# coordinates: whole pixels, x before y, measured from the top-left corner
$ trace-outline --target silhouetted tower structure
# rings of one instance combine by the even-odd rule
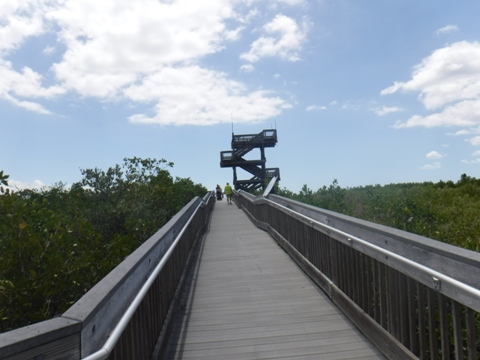
[[[233,167],[233,182],[235,189],[251,192],[257,189],[266,187],[269,180],[275,176],[280,180],[280,173],[279,168],[266,168],[265,148],[275,146],[277,142],[277,130],[264,130],[258,134],[236,135],[232,133],[231,151],[222,151],[220,154],[221,158],[220,167]],[[253,175],[253,177],[247,180],[237,180],[237,166]],[[260,149],[260,159],[256,160],[246,160],[243,156],[255,149]]]

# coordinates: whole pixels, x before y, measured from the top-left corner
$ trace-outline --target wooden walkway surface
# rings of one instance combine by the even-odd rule
[[[297,266],[267,233],[257,228],[236,205],[228,205],[225,200],[215,203],[209,231],[200,251],[200,258],[190,276],[182,300],[182,308],[176,316],[165,359],[318,359],[385,359],[378,351],[335,306],[328,298]]]

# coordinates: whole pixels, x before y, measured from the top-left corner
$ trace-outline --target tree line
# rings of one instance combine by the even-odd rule
[[[0,333],[55,317],[66,310],[101,279],[161,227],[195,196],[204,196],[209,190],[187,178],[173,178],[168,170],[174,163],[164,160],[133,158],[125,158],[123,164],[112,167],[105,171],[97,168],[81,170],[82,180],[67,188],[62,182],[40,190],[25,190],[11,191],[8,187],[8,175],[0,172],[0,286]]]
[[[12,192],[8,190],[8,175],[0,172],[0,333],[55,317],[61,314],[164,224],[195,196],[204,196],[208,190],[200,184],[196,184],[189,178],[173,178],[168,170],[174,164],[165,160],[134,158],[125,158],[123,164],[103,170],[97,168],[81,170],[82,180],[69,187],[62,183],[39,190],[21,190]],[[480,180],[463,174],[458,181],[409,183],[342,188],[337,180],[314,191],[305,184],[298,193],[276,187],[277,194],[315,206],[410,232],[475,251],[480,251]]]
[[[480,180],[463,174],[457,182],[447,181],[415,183],[406,183],[342,188],[335,179],[329,186],[324,186],[314,191],[305,184],[297,194],[286,189],[276,189],[277,194],[305,203],[322,208],[420,235],[474,251],[480,251]]]

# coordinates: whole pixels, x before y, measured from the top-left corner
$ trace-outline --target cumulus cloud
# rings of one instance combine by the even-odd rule
[[[480,124],[480,100],[470,100],[468,101],[463,101],[447,107],[443,111],[424,116],[416,115],[413,116],[406,121],[399,121],[393,126],[396,128],[405,128],[419,126],[430,128],[441,126],[450,127],[448,126],[467,127],[476,126]]]
[[[402,128],[420,126],[428,127],[447,126],[468,127],[480,125],[480,43],[463,41],[435,51],[414,68],[412,79],[406,82],[396,82],[391,86],[381,91],[382,96],[402,91],[409,92],[419,92],[419,99],[427,110],[434,112],[428,115],[415,115],[404,121],[400,121],[395,124],[395,128]]]
[[[37,36],[45,32],[45,25],[43,15],[48,8],[44,1],[38,0],[24,0],[20,1],[3,1],[0,5],[0,55],[11,52],[16,49],[30,36]]]
[[[255,1],[240,3],[227,0],[183,0],[171,1],[139,0],[131,2],[111,0],[25,0],[0,3],[0,98],[31,111],[50,114],[41,101],[58,97],[68,93],[101,100],[127,100],[150,106],[151,114],[137,113],[129,119],[134,123],[190,124],[206,125],[228,121],[230,114],[239,111],[243,114],[238,121],[255,122],[277,115],[291,106],[276,94],[267,90],[248,89],[245,85],[214,69],[202,69],[199,65],[205,57],[220,52],[230,43],[238,40],[254,18],[258,17],[258,9],[253,9]],[[298,25],[295,20],[283,15],[278,15],[262,29],[266,35],[253,44],[249,53],[245,55],[251,63],[265,56],[277,56],[289,61],[297,61],[306,32],[306,24]],[[51,59],[49,76],[26,66],[19,70],[8,61],[31,37],[41,40],[42,36],[57,40],[55,47],[46,43],[42,55]],[[304,4],[302,0],[277,0],[281,4],[292,6]],[[241,71],[248,72],[254,69],[250,63],[241,67]],[[186,74],[193,76],[187,80]],[[206,90],[210,93],[199,93]]]
[[[266,24],[263,28],[265,35],[254,41],[251,45],[250,49],[247,53],[243,53],[240,58],[249,62],[256,62],[265,57],[278,56],[283,59],[291,62],[298,61],[300,57],[299,53],[305,40],[308,29],[308,25],[305,21],[299,25],[294,19],[280,14],[275,17],[272,21]]]
[[[203,56],[213,53],[221,49],[225,34],[232,35],[226,31],[225,21],[233,16],[233,11],[227,1],[213,1],[199,2],[188,0],[181,0],[169,3],[147,0],[129,2],[84,0],[86,1],[67,1],[65,5],[49,13],[49,18],[55,21],[63,30],[60,35],[67,48],[62,60],[53,66],[56,76],[67,88],[83,95],[105,98],[118,96],[122,89],[134,83],[138,78],[156,71],[163,66],[198,60]]]
[[[476,146],[480,146],[480,136],[477,136],[467,139],[468,142],[472,144],[470,145]]]
[[[240,69],[241,71],[247,73],[253,72],[255,69],[255,67],[251,64],[245,64],[240,67]]]
[[[407,82],[397,82],[390,87],[382,90],[381,95],[391,94],[402,90],[420,92],[419,100],[430,110],[440,108],[448,104],[462,100],[471,99],[478,99],[480,95],[480,42],[459,42],[447,47],[437,50],[415,67],[411,80]]]
[[[6,100],[12,104],[27,110],[43,114],[50,114],[50,112],[35,99],[45,98],[50,99],[58,95],[64,94],[65,90],[60,86],[43,87],[43,76],[26,66],[19,71],[14,69],[12,62],[5,59],[16,51],[27,39],[33,36],[39,36],[45,33],[48,27],[45,20],[44,15],[50,8],[47,3],[41,0],[24,0],[26,1],[4,2],[0,3],[0,99]]]
[[[231,114],[235,114],[236,121],[243,122],[258,122],[279,114],[281,110],[291,107],[287,102],[264,91],[247,92],[246,88],[241,83],[229,80],[226,74],[207,70],[197,66],[178,68],[169,67],[147,77],[140,84],[129,87],[124,94],[133,101],[148,102],[152,101],[157,103],[154,116],[147,116],[143,114],[137,114],[131,117],[130,121],[134,123],[157,123],[165,125],[209,125],[219,123],[229,123]]]
[[[423,126],[429,128],[440,126],[454,126],[465,127],[476,126],[480,124],[480,100],[472,101],[463,101],[445,108],[443,111],[425,116],[415,115],[410,118],[406,121],[399,121],[393,126],[398,129],[418,126]]]
[[[85,0],[83,1],[67,1],[65,6],[49,15],[64,29],[62,33],[63,39],[69,46],[62,63],[69,68],[80,72],[96,70],[100,72],[116,73],[121,72],[148,72],[162,64],[169,64],[196,59],[202,56],[216,52],[221,48],[226,28],[225,21],[233,17],[233,10],[227,1],[210,0],[204,1],[181,0],[169,3],[149,0],[143,0],[131,2]]]
[[[26,99],[36,99],[41,98],[50,99],[65,93],[65,88],[58,86],[42,87],[42,75],[25,66],[20,72],[13,70],[11,62],[0,60],[0,98],[5,100],[15,105],[31,111],[43,114],[49,114],[50,112],[38,102]]]
[[[452,136],[463,136],[468,135],[472,133],[472,130],[468,129],[463,129],[453,132],[448,132],[447,135]]]
[[[429,159],[439,159],[443,157],[443,155],[436,151],[432,151],[428,153],[427,152],[426,157]]]

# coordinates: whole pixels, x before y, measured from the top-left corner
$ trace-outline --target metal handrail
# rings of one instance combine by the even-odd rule
[[[122,317],[110,334],[108,339],[100,350],[82,359],[83,360],[101,360],[105,359],[109,356],[121,335],[127,326],[138,307],[143,300],[148,291],[160,272],[163,268],[189,225],[201,206],[206,203],[203,199],[199,204],[175,239],[172,244],[153,271],[131,303]]]
[[[238,148],[233,149],[234,156],[237,158],[241,158],[255,147],[255,145],[251,145],[247,147],[245,146]],[[262,132],[249,139],[249,140],[244,143],[249,144],[254,143],[262,138],[263,138],[263,132]]]
[[[334,233],[344,238],[346,243],[349,243],[353,248],[355,243],[357,243],[372,250],[388,259],[394,259],[401,263],[418,270],[430,277],[431,281],[430,283],[417,279],[426,285],[440,291],[442,283],[451,285],[455,289],[456,289],[472,298],[480,299],[480,290],[428,267],[376,245],[340,230],[313,219],[305,215],[266,198],[259,201],[264,201],[269,203],[273,206],[281,209],[289,214],[294,214],[296,216],[306,220],[312,225],[316,226]],[[480,311],[480,303],[477,303],[470,307],[476,311]]]

